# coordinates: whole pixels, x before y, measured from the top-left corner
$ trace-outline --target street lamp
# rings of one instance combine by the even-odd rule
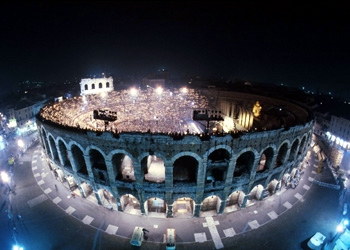
[[[5,183],[9,183],[10,182],[10,178],[8,174],[6,172],[2,171],[1,174],[1,180]]]
[[[343,222],[339,224],[338,225],[336,229],[336,233],[332,239],[331,242],[333,242],[336,238],[338,236],[342,233],[343,233],[345,229],[344,220],[344,222]],[[347,219],[346,222],[347,223],[348,223]]]
[[[2,171],[0,175],[1,177],[2,182],[5,184],[7,184],[8,187],[11,192],[11,189],[10,184],[11,180],[10,177],[7,172]]]
[[[18,146],[22,148],[24,147],[24,143],[23,140],[19,139],[17,142]]]

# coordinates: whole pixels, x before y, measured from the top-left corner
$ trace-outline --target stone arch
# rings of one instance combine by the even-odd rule
[[[226,206],[224,210],[224,213],[227,213],[236,211],[240,209],[244,203],[245,197],[246,196],[243,190],[237,190],[235,191],[234,191],[227,197],[226,202]]]
[[[306,143],[306,137],[308,136],[304,135],[301,140],[298,150],[298,154],[302,155],[305,149]]]
[[[273,146],[269,146],[264,149],[264,150],[261,154],[257,169],[258,170],[256,171],[261,173],[269,170],[273,161],[273,159],[275,148],[271,147]]]
[[[190,152],[181,152],[173,157],[170,162],[173,162],[173,181],[174,185],[177,185],[179,181],[180,182],[187,181],[185,182],[195,183],[197,182],[198,168],[200,165],[199,161],[200,159],[198,155],[194,153]]]
[[[275,194],[277,190],[281,187],[281,182],[278,180],[274,178],[275,179],[273,179],[268,183],[267,188],[266,188],[269,193],[269,195]]]
[[[242,176],[250,177],[254,166],[255,159],[256,159],[258,154],[257,153],[255,149],[250,148],[246,148],[238,153],[237,155],[238,155],[234,172],[234,176],[232,177],[244,177]]]
[[[135,162],[137,165],[137,159],[134,158],[128,151],[119,149],[117,149],[112,151],[106,156],[106,160],[111,161],[111,163],[113,168],[114,178],[115,180],[130,181],[135,181],[136,179],[134,170],[134,166]],[[126,162],[124,162],[127,166],[123,166],[123,163],[124,158],[126,158]]]
[[[146,200],[144,205],[146,214],[150,217],[166,217],[167,207],[167,206],[166,202],[162,199],[155,197],[151,197]]]
[[[77,173],[86,177],[88,176],[88,172],[87,167],[84,156],[84,149],[78,144],[74,143],[70,143],[71,152],[73,157],[73,162],[72,162],[75,166]]]
[[[202,217],[217,215],[218,212],[221,204],[221,199],[219,196],[215,195],[208,195],[202,202],[200,208],[200,212],[199,216]]]
[[[99,148],[95,147],[88,147],[88,151],[89,158],[91,165],[91,170],[92,170],[95,182],[101,184],[108,185],[109,181],[107,168],[105,158],[105,154]]]
[[[131,194],[123,194],[120,198],[121,208],[124,213],[139,215],[141,215],[141,208],[139,200],[134,196]]]
[[[206,182],[214,183],[217,182],[221,182],[225,181],[228,169],[231,156],[230,152],[224,147],[219,147],[214,150],[211,150],[211,152],[207,157],[206,179]]]
[[[296,138],[293,143],[290,149],[289,158],[288,160],[290,161],[294,161],[296,159],[298,152],[299,144],[299,140],[300,139]]]
[[[141,164],[141,172],[143,173],[143,177],[144,181],[154,182],[159,183],[165,183],[165,171],[164,160],[162,159],[166,159],[160,152],[159,154],[156,152],[152,152],[152,154],[148,153],[145,153],[141,154],[138,158],[142,160],[140,160]]]
[[[65,178],[66,179],[69,190],[72,191],[76,190],[78,188],[78,184],[74,177],[74,176],[71,175],[66,173]]]
[[[256,204],[256,202],[262,199],[264,191],[264,187],[260,184],[254,186],[250,191],[247,197],[246,206],[250,206]]]
[[[99,203],[98,202],[95,196],[94,191],[90,183],[86,182],[87,181],[82,181],[80,185],[81,190],[83,194],[84,199],[85,198],[88,198],[88,196],[90,200],[95,203]]]
[[[135,175],[133,163],[131,158],[126,154],[124,154],[120,152],[113,155],[112,160],[113,171],[115,174],[114,180],[122,181],[131,182],[136,180]]]
[[[195,209],[195,202],[192,198],[185,196],[186,197],[182,197],[175,200],[172,206],[173,207],[172,209],[173,217],[176,218],[189,218],[193,217]]]
[[[48,139],[50,147],[52,159],[53,160],[57,162],[59,162],[59,158],[57,149],[55,140],[51,134],[49,134],[48,137]]]
[[[100,200],[102,206],[112,210],[117,210],[117,205],[116,200],[112,193],[108,190],[103,188],[100,188],[97,192],[99,196]]]
[[[283,165],[286,161],[288,154],[289,143],[288,141],[284,141],[280,146],[278,150],[277,156],[275,164],[275,167],[279,167]]]
[[[173,167],[173,183],[175,184],[178,182],[186,181],[192,183],[196,183],[197,181],[198,167],[198,161],[194,158],[190,156],[186,155],[180,157],[174,162]]]
[[[230,146],[224,145],[217,145],[215,146],[210,148],[203,156],[204,159],[208,158],[208,157],[212,152],[213,154],[213,151],[220,149],[224,149],[231,155],[233,154],[233,150]]]
[[[63,137],[57,137],[57,141],[58,149],[60,153],[61,159],[61,164],[65,167],[72,169],[72,167],[70,157],[68,151],[67,146],[65,142],[62,138]]]

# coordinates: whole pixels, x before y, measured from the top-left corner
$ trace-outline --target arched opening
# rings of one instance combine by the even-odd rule
[[[88,176],[88,173],[85,161],[83,154],[83,153],[80,148],[73,144],[71,149],[73,157],[73,160],[77,170],[78,175],[83,175],[84,177]]]
[[[68,151],[65,144],[64,144],[62,140],[59,140],[58,143],[58,147],[61,154],[62,162],[63,166],[68,168],[71,169],[72,169],[71,163],[69,157]]]
[[[153,198],[149,198],[145,203],[145,208],[147,208],[146,212],[149,217],[154,217],[165,218],[166,216],[166,204],[164,200],[155,197]]]
[[[201,205],[199,217],[215,216],[219,210],[221,202],[221,199],[217,196],[216,195],[212,195],[203,200],[202,204]]]
[[[141,209],[140,204],[137,198],[130,194],[126,194],[122,196],[121,197],[120,199],[121,207],[124,213],[132,214],[137,215],[141,215]]]
[[[284,143],[280,148],[278,152],[277,158],[275,163],[275,167],[279,167],[283,165],[285,162],[288,151],[288,144],[286,143]]]
[[[246,194],[242,191],[233,191],[228,197],[226,201],[226,205],[224,211],[224,213],[228,213],[236,211],[240,209],[242,204],[243,204],[245,195]]]
[[[297,155],[298,151],[298,147],[299,141],[296,139],[292,145],[292,146],[290,150],[289,159],[287,160],[291,161],[294,161]]]
[[[149,155],[149,156],[143,159],[141,163],[141,166],[144,172],[144,180],[150,182],[161,183],[165,182],[165,169],[163,160],[155,155]]]
[[[64,173],[61,169],[57,168],[54,168],[53,171],[54,175],[56,179],[57,180],[61,182],[62,184],[65,180],[65,176]]]
[[[93,190],[93,189],[88,183],[84,182],[82,182],[80,186],[84,197],[85,198],[94,203],[98,204],[98,202]]]
[[[273,149],[271,148],[266,148],[261,156],[257,170],[258,173],[260,173],[264,172],[268,170],[271,164],[273,156]]]
[[[173,204],[173,208],[172,210],[174,219],[175,218],[192,218],[194,213],[194,207],[195,203],[193,199],[187,197],[183,197],[176,200]]]
[[[90,159],[95,182],[106,185],[108,185],[109,181],[108,180],[107,166],[106,168],[105,160],[103,156],[98,150],[92,149],[90,151]]]
[[[192,183],[196,183],[196,179],[198,166],[198,161],[194,158],[190,156],[183,156],[179,158],[174,162],[173,177],[173,181],[174,185],[180,184],[185,182]]]
[[[252,169],[254,162],[254,154],[250,151],[248,151],[242,154],[237,158],[236,165],[234,172],[234,177],[249,177],[250,173],[251,168]]]
[[[135,181],[134,170],[133,164],[131,158],[128,156],[124,154],[118,153],[113,156],[112,161],[113,167],[116,174],[116,180],[129,182],[134,181]]]
[[[298,152],[298,154],[302,154],[305,150],[306,141],[306,137],[304,136],[301,141]]]
[[[258,201],[262,199],[264,189],[262,185],[257,185],[252,189],[248,195],[248,198],[246,202],[246,207],[254,205]]]
[[[109,209],[114,210],[118,210],[115,197],[112,194],[112,193],[105,189],[99,189],[98,191],[98,195],[99,195],[102,206],[103,206]]]
[[[53,160],[58,162],[59,160],[59,158],[56,146],[54,139],[50,136],[49,137],[49,141],[52,154],[53,158],[52,158]]]
[[[65,177],[66,179],[66,183],[68,187],[69,190],[71,191],[75,191],[78,187],[77,183],[74,178],[73,176],[69,175]]]
[[[228,166],[230,157],[230,155],[226,149],[217,149],[212,152],[208,157],[207,171],[206,176],[206,181],[207,183],[211,183],[215,185],[217,185],[221,183],[223,184],[224,180],[225,180]]]
[[[280,183],[277,179],[273,179],[267,186],[267,190],[270,196],[271,195],[272,195],[276,193],[276,192],[280,187]]]

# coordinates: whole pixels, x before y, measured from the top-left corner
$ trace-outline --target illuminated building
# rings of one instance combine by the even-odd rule
[[[293,178],[299,178],[300,166],[312,139],[313,128],[314,124],[308,109],[287,101],[250,93],[245,93],[214,89],[163,89],[159,92],[150,86],[145,89],[110,91],[102,98],[100,94],[89,94],[64,100],[43,107],[37,116],[37,124],[41,143],[50,167],[58,180],[79,195],[108,208],[129,213],[160,217],[182,217],[204,216],[208,213],[217,214],[232,212],[246,206],[251,206],[271,195]],[[208,130],[204,129],[200,121],[193,121],[193,110],[219,110],[223,118],[210,122]],[[114,112],[117,118],[108,122],[93,118],[93,110],[105,108]],[[252,110],[258,99],[262,108],[258,119],[255,118]]]

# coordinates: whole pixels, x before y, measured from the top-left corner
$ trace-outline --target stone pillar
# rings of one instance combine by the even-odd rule
[[[172,218],[173,216],[173,211],[172,213],[173,205],[168,205],[167,210],[167,218]]]
[[[69,160],[69,159],[73,159],[74,158],[72,152],[72,151],[67,149],[68,157],[68,159],[71,165],[72,167],[73,172],[77,173],[75,172],[77,172],[77,168],[74,160]]]
[[[96,193],[95,189],[93,192],[94,192],[96,198],[99,205],[103,205],[102,204],[98,191]]]
[[[201,204],[195,204],[194,213],[194,217],[199,217]]]
[[[108,179],[108,183],[110,184],[115,183],[116,176],[116,172],[115,174],[113,167],[112,162],[110,159],[105,159],[106,168],[107,168]]]
[[[78,184],[78,189],[81,195],[81,197],[86,198],[85,192],[84,191],[81,186],[81,182],[79,178],[76,179],[75,177],[75,181],[78,180],[77,186]]]
[[[165,173],[165,188],[166,192],[165,193],[165,201],[167,205],[167,217],[169,218],[173,217],[173,210],[172,212],[173,206],[173,201],[174,203],[172,196],[173,198],[173,163],[168,161],[164,161]]]
[[[226,200],[222,201],[221,202],[218,214],[222,214],[223,213],[226,206]]]
[[[65,165],[63,160],[62,153],[59,147],[58,146],[56,147],[59,161],[61,166],[64,167],[64,165]]]
[[[243,208],[245,207],[249,196],[247,195],[245,195],[241,204],[240,207]]]
[[[122,211],[122,209],[120,201],[120,196],[118,192],[117,187],[114,185],[111,186],[111,191],[110,191],[116,200],[117,208],[118,206],[118,211]]]
[[[94,175],[92,170],[92,166],[89,155],[83,154],[84,159],[86,166],[89,178],[91,180],[94,182]]]
[[[144,202],[145,204],[144,195],[143,186],[138,183],[136,183],[134,184],[136,191],[137,189],[139,204],[140,202],[140,209],[142,214],[145,214]]]

